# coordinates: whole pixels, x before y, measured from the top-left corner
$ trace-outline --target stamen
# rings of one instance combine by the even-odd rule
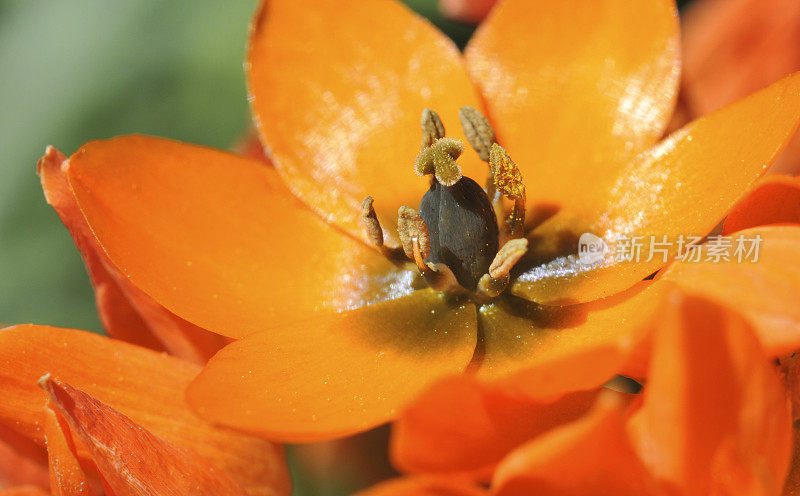
[[[478,286],[479,291],[491,298],[496,297],[506,289],[510,280],[510,272],[513,267],[528,250],[528,240],[524,238],[510,239],[498,252],[493,261],[489,269],[489,273],[481,277]]]
[[[413,257],[418,269],[423,276],[428,286],[437,291],[446,291],[452,293],[464,293],[466,291],[458,282],[453,272],[444,264],[425,263],[418,238],[412,238]]]
[[[431,145],[420,152],[415,161],[415,171],[419,176],[434,174],[438,182],[444,186],[451,186],[458,182],[462,177],[461,166],[455,161],[463,152],[464,146],[461,141],[445,137],[438,140]]]
[[[459,114],[462,128],[468,141],[484,162],[489,162],[491,146],[496,142],[494,130],[486,117],[477,110],[469,106],[465,106],[460,109]]]
[[[513,267],[528,250],[528,241],[525,237],[508,240],[498,252],[491,264],[489,270],[489,274],[493,279],[498,279],[509,275],[510,271]]]
[[[525,208],[525,189],[521,173],[516,165],[507,153],[503,147],[495,143],[491,148],[489,165],[497,187],[500,192],[508,198],[514,201],[514,209],[512,213],[506,221],[509,231],[509,235],[513,238],[520,237],[524,226]]]
[[[421,118],[421,124],[423,136],[421,147],[424,149],[434,144],[438,140],[445,137],[445,128],[438,114],[434,111],[427,108],[423,110]]]
[[[416,242],[419,247],[420,253],[423,260],[430,256],[430,245],[428,228],[419,213],[415,210],[405,206],[401,206],[398,212],[398,231],[402,246],[404,252],[408,258],[416,261],[414,243]]]
[[[384,246],[383,230],[382,229],[373,206],[374,198],[368,195],[362,202],[361,207],[361,220],[368,238],[373,245],[380,248]]]

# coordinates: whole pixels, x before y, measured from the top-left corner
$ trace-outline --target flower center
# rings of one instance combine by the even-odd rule
[[[432,175],[430,188],[422,198],[418,212],[405,206],[399,209],[398,231],[401,247],[384,246],[383,232],[372,205],[373,197],[367,197],[362,204],[362,219],[369,239],[388,257],[397,263],[404,263],[406,258],[412,260],[431,288],[456,293],[466,293],[483,299],[496,297],[508,287],[510,270],[527,250],[527,240],[523,238],[525,190],[519,170],[502,147],[498,144],[489,121],[475,109],[465,106],[460,112],[461,123],[468,140],[481,159],[488,163],[489,171],[485,189],[473,180],[463,176],[457,160],[465,150],[462,142],[445,136],[444,126],[437,113],[424,109],[421,121],[423,136],[421,148],[414,165],[417,175]],[[514,207],[505,222],[499,224],[497,215],[504,212],[502,196],[514,201]],[[501,240],[506,241],[500,249]]]

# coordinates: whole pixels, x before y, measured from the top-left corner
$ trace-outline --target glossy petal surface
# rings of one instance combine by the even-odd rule
[[[363,491],[359,492],[354,496],[488,496],[489,493],[467,482],[450,479],[439,479],[431,477],[408,477],[395,479],[383,482]]]
[[[589,410],[596,396],[595,392],[581,392],[547,400],[509,393],[482,383],[468,374],[441,380],[420,396],[393,424],[391,449],[394,465],[408,472],[427,473],[468,474],[478,479],[487,480],[494,467],[509,451],[555,427],[577,419]]]
[[[248,496],[246,492],[224,472],[215,467],[202,457],[191,451],[173,444],[153,434],[109,406],[57,379],[49,378],[41,383],[58,413],[64,417],[70,428],[85,446],[101,475],[117,496],[168,496],[186,494],[201,496]],[[78,496],[82,492],[64,492],[65,496]]]
[[[749,193],[742,198],[728,215],[724,224],[724,234],[730,234],[745,229],[762,225],[777,224],[800,224],[800,177],[796,177],[781,175],[772,175],[764,178],[755,184]]]
[[[40,487],[49,487],[49,478],[46,453],[38,446],[34,445],[4,426],[0,426],[0,487],[6,488],[22,485],[34,485]]]
[[[597,387],[617,374],[654,325],[664,291],[664,286],[649,287],[649,283],[644,282],[626,292],[607,299],[586,304],[557,307],[541,306],[520,300],[512,303],[500,301],[482,307],[479,311],[479,322],[485,334],[484,356],[479,373],[480,378],[534,397],[542,398],[567,392]]]
[[[792,438],[789,404],[773,365],[764,354],[752,330],[740,316],[708,300],[676,295],[671,311],[666,312],[662,327],[655,338],[654,354],[641,408],[631,421],[630,429],[638,452],[651,472],[667,485],[686,495],[731,494],[778,494],[788,471]]]
[[[416,395],[438,378],[463,371],[473,355],[477,333],[474,305],[452,306],[433,290],[422,290],[407,297],[256,334],[229,345],[212,359],[187,392],[189,401],[202,416],[214,422],[275,439],[294,441],[309,441],[337,437],[364,430],[392,419]]]
[[[196,365],[149,350],[81,331],[27,325],[0,330],[0,387],[4,398],[0,405],[0,422],[11,427],[18,433],[40,444],[44,445],[43,416],[46,396],[37,385],[38,379],[48,372],[67,381],[127,416],[153,433],[173,443],[195,451],[238,481],[252,494],[267,496],[287,494],[289,482],[281,448],[269,443],[239,434],[214,428],[203,422],[190,411],[181,393],[200,369]],[[260,464],[252,464],[253,459],[261,460]]]
[[[627,288],[651,274],[666,263],[658,252],[649,258],[650,237],[671,242],[667,248],[668,259],[677,252],[679,236],[703,236],[710,232],[758,177],[765,171],[794,133],[800,120],[800,72],[782,80],[759,92],[692,123],[673,134],[654,148],[640,155],[620,170],[601,200],[581,214],[560,213],[544,223],[530,236],[532,247],[524,264],[533,267],[522,273],[513,288],[514,294],[541,303],[554,304],[587,301],[612,294]],[[603,238],[610,246],[609,255],[604,261],[583,264],[577,256],[579,236],[587,232]],[[614,262],[614,256],[637,235],[645,246],[639,260]]]
[[[386,0],[363,2],[343,2],[336,0],[297,0],[289,2],[264,0],[255,18],[246,65],[251,103],[267,151],[293,192],[319,214],[359,238],[364,237],[359,218],[361,200],[368,195],[374,196],[376,210],[387,234],[392,236],[399,206],[416,207],[428,184],[414,174],[412,165],[421,145],[420,114],[427,107],[439,113],[450,136],[464,139],[459,126],[458,109],[466,104],[480,109],[479,99],[463,68],[458,50],[444,35],[398,2]],[[481,180],[486,174],[486,168],[471,151],[461,159],[465,175]]]
[[[554,204],[565,209],[588,205],[607,177],[616,177],[624,168],[627,160],[655,143],[662,133],[671,113],[679,75],[678,26],[674,3],[667,0],[632,2],[625,0],[565,0],[554,2],[507,0],[499,3],[475,34],[465,52],[467,66],[471,76],[481,91],[499,140],[519,166],[526,184],[528,202]]]
[[[740,231],[733,235],[730,261],[715,262],[707,259],[699,263],[688,262],[676,263],[664,272],[659,280],[676,282],[685,292],[711,298],[741,313],[752,325],[768,355],[777,356],[800,349],[800,306],[797,301],[800,290],[800,226],[766,226]],[[756,262],[745,256],[740,264],[734,252],[739,235],[746,250],[750,249],[756,239],[760,238]],[[712,250],[713,244],[723,248],[728,244],[721,240],[704,245],[705,250]]]
[[[624,400],[612,392],[605,392],[592,411],[583,418],[553,430],[511,452],[502,462],[496,472],[492,483],[493,493],[498,496],[581,496],[585,495],[630,496],[658,495],[656,484],[636,455],[625,430]]]
[[[49,147],[36,166],[47,201],[52,206],[68,229],[86,265],[95,293],[97,309],[105,330],[112,337],[160,351],[164,350],[175,356],[199,363],[204,363],[225,344],[224,338],[196,326],[173,314],[154,301],[128,281],[108,259],[92,233],[75,199],[65,173],[67,157],[53,147]]]
[[[399,270],[376,253],[326,225],[288,193],[274,170],[261,163],[215,150],[156,138],[131,136],[87,143],[70,158],[67,174],[79,204],[91,228],[113,263],[141,290],[179,316],[209,330],[236,338],[295,320],[302,314],[319,310],[338,311],[411,293],[412,273]]]
[[[53,496],[91,496],[95,494],[92,490],[89,480],[80,465],[75,446],[72,439],[69,435],[69,428],[61,425],[55,412],[46,406],[43,413],[50,474],[50,488]]]

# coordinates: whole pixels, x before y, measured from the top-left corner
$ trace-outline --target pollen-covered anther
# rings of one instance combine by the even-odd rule
[[[429,287],[438,291],[444,291],[452,293],[461,293],[465,292],[464,288],[458,282],[454,274],[447,265],[440,263],[436,264],[425,262],[423,255],[421,251],[421,246],[418,238],[412,238],[413,259],[416,265]]]
[[[510,240],[504,244],[498,252],[491,264],[489,270],[489,275],[494,279],[500,279],[508,276],[511,270],[518,261],[524,256],[528,249],[528,240],[525,238],[517,238]]]
[[[468,141],[473,148],[484,162],[489,162],[491,149],[492,145],[496,143],[496,138],[495,133],[490,123],[486,117],[473,107],[465,106],[459,110],[459,116],[463,131]]]
[[[361,207],[361,220],[368,239],[373,245],[380,248],[384,246],[383,231],[373,206],[374,198],[368,195],[362,202]]]
[[[464,150],[464,146],[462,142],[458,140],[444,137],[439,139],[430,146],[421,150],[415,161],[415,171],[419,176],[434,174],[437,181],[444,186],[451,186],[458,182],[462,177],[462,171],[460,166],[456,160],[460,157]]]
[[[438,140],[445,137],[445,128],[438,114],[434,111],[427,108],[422,111],[421,122],[422,132],[423,136],[421,145],[422,149],[429,147],[435,143]]]
[[[513,267],[528,250],[528,240],[524,238],[510,239],[498,252],[491,264],[489,269],[489,273],[481,277],[478,284],[478,291],[492,298],[496,297],[506,289],[510,280],[510,272]]]
[[[430,245],[428,228],[421,216],[417,211],[405,206],[401,206],[398,212],[398,232],[403,250],[406,256],[411,260],[415,260],[414,243],[415,239],[419,246],[419,250],[423,259],[428,258],[430,254]]]
[[[514,210],[507,220],[507,225],[510,237],[518,237],[522,235],[525,212],[525,189],[521,173],[516,165],[502,146],[495,143],[491,148],[489,164],[491,173],[494,178],[497,189],[507,198],[514,201]]]

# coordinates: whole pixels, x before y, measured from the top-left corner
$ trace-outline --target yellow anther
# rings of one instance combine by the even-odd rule
[[[445,137],[445,128],[438,114],[434,111],[427,108],[423,110],[421,118],[421,124],[423,137],[421,147],[424,149],[434,144],[438,140]]]
[[[485,162],[489,162],[491,146],[496,142],[495,133],[487,118],[477,110],[469,106],[465,106],[460,109],[459,114],[462,128],[468,141],[478,154],[481,159]]]

